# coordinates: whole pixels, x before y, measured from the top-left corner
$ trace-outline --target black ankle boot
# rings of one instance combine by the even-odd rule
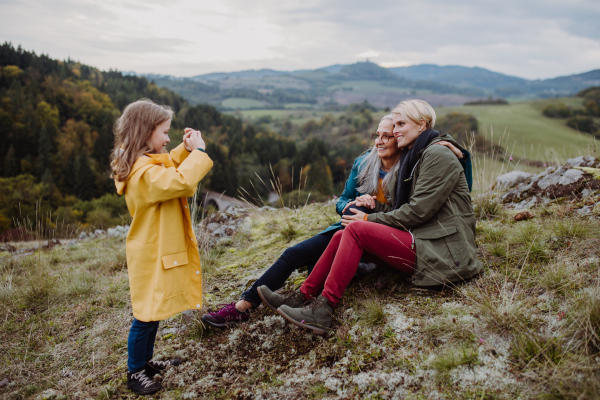
[[[147,395],[156,393],[162,389],[162,385],[160,383],[153,381],[146,373],[146,369],[138,372],[134,373],[127,371],[127,388],[133,392],[138,395]]]

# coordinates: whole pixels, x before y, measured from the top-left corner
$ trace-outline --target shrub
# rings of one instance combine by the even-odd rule
[[[469,132],[478,132],[478,122],[474,115],[464,113],[456,112],[452,112],[439,118],[436,122],[436,129],[442,133],[448,133],[459,143],[467,142],[468,137],[467,136]]]
[[[555,118],[567,118],[573,116],[573,110],[567,106],[563,103],[549,105],[543,109],[543,113],[546,117]]]
[[[567,126],[568,126],[582,132],[593,134],[597,133],[599,126],[595,121],[593,117],[581,115],[570,117],[567,121]]]

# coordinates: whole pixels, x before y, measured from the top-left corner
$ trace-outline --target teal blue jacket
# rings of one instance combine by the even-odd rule
[[[336,204],[336,212],[341,216],[345,207],[349,202],[354,200],[361,194],[356,190],[357,186],[357,178],[360,171],[362,162],[366,154],[358,157],[354,162],[348,179],[345,184],[345,188]],[[318,234],[322,234],[341,229],[341,221],[331,225]]]

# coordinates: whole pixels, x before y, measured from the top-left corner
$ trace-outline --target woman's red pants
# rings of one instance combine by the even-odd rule
[[[322,295],[334,306],[338,304],[346,288],[354,276],[361,258],[381,265],[386,264],[408,275],[412,275],[414,271],[415,252],[411,233],[375,223],[363,221],[357,221],[349,224],[346,228],[335,233],[329,245],[302,286],[301,291],[305,296],[316,297],[323,288]]]

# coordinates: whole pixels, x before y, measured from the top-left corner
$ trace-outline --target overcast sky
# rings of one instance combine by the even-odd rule
[[[285,70],[316,68],[339,63],[352,63],[367,58],[383,66],[397,66],[427,63],[450,65],[479,66],[507,74],[533,79],[573,74],[600,68],[600,4],[599,0],[505,0],[501,1],[431,0],[410,1],[398,0],[369,1],[341,0],[212,0],[128,1],[94,0],[10,1],[0,0],[0,40],[61,59],[71,58],[99,68],[183,76],[191,76],[205,73],[267,68]]]

